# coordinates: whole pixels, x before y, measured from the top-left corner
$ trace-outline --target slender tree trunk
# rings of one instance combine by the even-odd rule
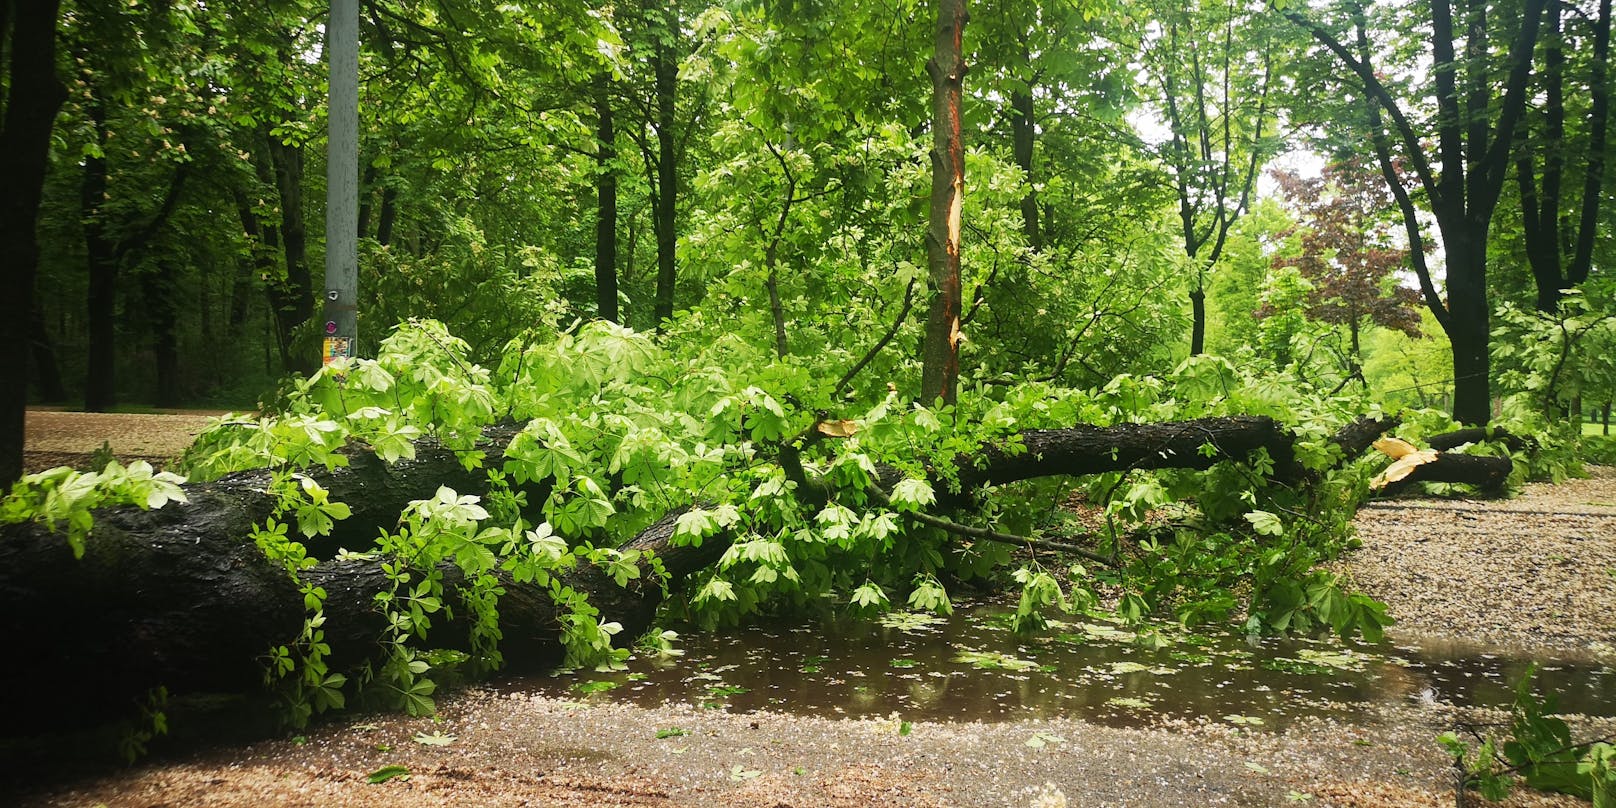
[[[1610,88],[1608,83],[1611,30],[1612,0],[1601,0],[1598,15],[1594,23],[1594,57],[1589,80],[1591,103],[1589,127],[1589,156],[1585,175],[1579,227],[1567,278],[1572,284],[1580,284],[1586,280],[1592,264],[1592,254],[1597,232],[1606,162],[1606,148],[1610,101]]]
[[[1030,88],[1013,90],[1011,97],[1013,141],[1013,150],[1016,163],[1026,175],[1028,187],[1020,202],[1024,232],[1030,249],[1036,252],[1043,250],[1043,245],[1037,196],[1034,187],[1034,157],[1036,138],[1036,123],[1034,101]]]
[[[377,243],[384,246],[392,244],[394,227],[397,215],[397,190],[391,184],[384,186],[381,196],[381,203],[376,234]]]
[[[614,322],[620,322],[618,307],[617,246],[618,191],[617,185],[615,131],[609,71],[602,71],[595,78],[595,102],[597,114],[597,208],[595,273],[598,315],[603,319]]]
[[[1543,124],[1538,140],[1534,141],[1523,126],[1517,162],[1517,180],[1520,188],[1526,256],[1536,284],[1536,305],[1539,311],[1552,314],[1558,310],[1563,287],[1567,286],[1561,261],[1560,209],[1565,140],[1564,80],[1565,64],[1559,2],[1549,2],[1544,17],[1544,48],[1541,107]],[[1538,153],[1541,157],[1541,173],[1536,167]]]
[[[32,309],[30,328],[31,333],[30,346],[34,375],[42,399],[49,402],[65,401],[67,396],[54,345],[45,316],[43,305],[36,292]]]
[[[958,350],[962,297],[960,255],[964,177],[963,147],[961,129],[961,103],[966,65],[964,58],[963,33],[968,20],[966,0],[939,0],[934,55],[927,65],[933,87],[933,111],[932,184],[926,240],[931,298],[923,346],[923,363],[920,399],[927,406],[939,399],[951,404],[955,399],[959,370]]]
[[[240,187],[232,188],[233,198],[249,248],[249,263],[233,288],[232,313],[232,327],[238,329],[245,324],[253,275],[269,289],[280,274],[276,254],[279,250],[278,228],[260,218],[249,195]],[[281,368],[287,367],[291,361],[290,346],[278,326],[281,314],[273,305],[274,296],[272,291],[267,294],[271,302],[272,336],[279,353]]]
[[[657,245],[658,270],[654,306],[654,320],[659,331],[673,314],[676,279],[677,150],[675,137],[677,89],[677,56],[675,49],[679,31],[679,16],[676,4],[670,3],[664,9],[665,31],[657,40],[655,52],[655,85],[657,116],[656,134],[658,147],[657,168],[657,188],[653,220]]]
[[[1206,322],[1206,311],[1204,282],[1202,273],[1197,272],[1197,285],[1189,294],[1192,307],[1192,335],[1190,351],[1191,356],[1204,354],[1205,346]]]
[[[103,209],[108,194],[108,167],[104,154],[110,135],[107,128],[105,102],[92,90],[88,111],[98,152],[84,157],[80,199],[80,213],[83,224],[88,274],[87,317],[89,336],[84,408],[91,412],[108,412],[116,404],[116,299],[118,264],[117,245],[114,237],[108,233],[107,216]]]
[[[286,372],[309,373],[318,367],[314,351],[294,345],[295,333],[313,316],[313,288],[307,257],[307,237],[302,204],[304,161],[301,147],[288,144],[266,131],[267,147],[273,168],[275,186],[280,200],[280,216],[279,235],[285,262],[284,277],[272,277],[266,287],[275,313],[279,340]]]
[[[152,332],[152,344],[156,368],[156,381],[153,404],[158,407],[176,407],[181,401],[179,376],[178,325],[178,313],[176,303],[176,291],[179,268],[173,260],[158,261],[158,269],[141,274],[142,294]]]
[[[230,285],[227,319],[227,334],[233,337],[240,337],[247,321],[252,293],[252,282],[255,266],[255,258],[238,259],[237,269]],[[262,245],[249,237],[248,251],[256,252],[262,249]]]

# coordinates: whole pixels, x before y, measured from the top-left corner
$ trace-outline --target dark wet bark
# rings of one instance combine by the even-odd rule
[[[278,194],[280,215],[277,233],[284,258],[284,272],[269,276],[266,288],[275,319],[277,340],[280,346],[284,371],[309,374],[318,367],[316,351],[298,346],[296,340],[297,331],[312,318],[314,309],[312,280],[307,257],[307,235],[302,201],[304,164],[302,147],[286,143],[266,131],[262,135],[269,158],[273,184]]]
[[[147,321],[150,326],[155,363],[156,379],[153,404],[158,407],[176,407],[182,403],[179,376],[178,315],[177,291],[179,267],[171,260],[159,260],[157,270],[146,272],[141,279]]]
[[[1043,247],[1040,213],[1036,192],[1033,188],[1034,182],[1034,161],[1036,137],[1036,122],[1034,100],[1030,89],[1017,89],[1011,94],[1013,152],[1016,163],[1024,172],[1029,188],[1020,201],[1023,229],[1029,248],[1035,252],[1041,251]]]
[[[397,216],[397,188],[390,184],[383,187],[381,198],[381,206],[377,228],[376,237],[378,244],[385,246],[392,244],[394,228]]]
[[[88,110],[99,153],[85,156],[80,201],[88,270],[87,318],[89,334],[84,408],[90,412],[105,412],[115,407],[117,395],[117,307],[119,276],[124,267],[134,263],[161,231],[176,208],[190,169],[190,163],[177,163],[163,197],[151,213],[140,218],[115,218],[104,208],[109,199],[109,167],[104,154],[111,136],[106,119],[107,111],[104,99],[92,89]]]
[[[1381,492],[1386,496],[1393,496],[1408,490],[1418,483],[1431,482],[1472,485],[1481,495],[1500,496],[1514,465],[1509,458],[1503,457],[1442,453],[1433,461],[1417,466],[1409,476],[1387,485]]]
[[[1172,468],[1205,469],[1225,460],[1244,459],[1260,449],[1266,449],[1281,473],[1300,474],[1294,467],[1293,438],[1278,421],[1264,416],[1233,416],[1151,424],[1130,423],[1104,427],[1082,425],[1061,429],[1024,431],[1018,435],[1025,450],[1012,453],[997,446],[984,447],[975,457],[956,459],[962,489],[969,489],[1055,475],[1082,475],[1134,469],[1141,470]]]
[[[1430,448],[1445,452],[1464,444],[1491,441],[1502,443],[1512,451],[1525,451],[1535,446],[1535,442],[1518,436],[1501,428],[1472,427],[1429,437],[1426,442]]]
[[[39,250],[36,229],[43,184],[49,162],[50,140],[55,117],[68,92],[56,74],[56,30],[59,8],[57,0],[31,2],[7,3],[0,18],[0,43],[4,43],[5,96],[0,131],[0,223],[0,343],[10,348],[0,352],[0,379],[11,381],[0,402],[0,486],[8,486],[22,474],[29,352],[18,348],[27,344],[34,299]]]
[[[33,523],[0,528],[0,635],[28,652],[0,670],[0,691],[13,726],[28,727],[47,718],[56,726],[121,714],[152,687],[165,686],[175,693],[256,690],[262,682],[261,658],[270,648],[295,641],[306,617],[299,585],[247,538],[272,512],[268,473],[258,470],[186,487],[190,502],[148,511],[125,507],[99,510],[82,559],[74,559],[63,536]],[[391,587],[376,560],[336,559],[336,547],[367,550],[380,530],[391,530],[408,502],[430,496],[442,484],[464,493],[485,493],[485,472],[463,470],[456,454],[427,439],[418,443],[417,458],[389,466],[364,449],[348,450],[350,466],[310,474],[353,511],[331,536],[309,544],[317,565],[300,573],[300,581],[326,590],[324,630],[336,669],[357,665],[377,651],[383,627],[373,598]],[[1017,442],[1028,451],[1014,454],[992,446],[960,462],[960,478],[966,489],[1038,477],[1137,468],[1200,468],[1267,450],[1279,472],[1295,467],[1289,434],[1267,417],[1226,417],[1162,424],[1129,424],[1023,432]],[[512,669],[533,670],[555,663],[562,653],[556,610],[544,590],[502,579],[500,647]],[[649,627],[664,590],[642,578],[623,589],[594,567],[569,573],[565,583],[587,594],[603,619],[621,622],[625,639]],[[715,562],[728,546],[727,536],[711,536],[698,548],[672,546],[675,512],[640,532],[625,548],[653,550],[675,584]],[[462,610],[437,616],[427,640],[432,647],[465,647],[468,627]],[[1345,427],[1335,438],[1351,458],[1390,423],[1365,420]],[[496,458],[519,427],[489,427],[480,448]],[[444,566],[445,603],[455,604],[463,580],[459,570]],[[65,698],[34,698],[42,680]],[[542,502],[543,491],[534,490],[527,501]]]
[[[48,719],[55,725],[118,715],[154,686],[176,692],[246,692],[262,686],[261,656],[273,646],[294,642],[306,617],[300,588],[279,565],[268,561],[247,536],[270,516],[275,502],[264,492],[268,473],[249,472],[186,487],[190,501],[146,512],[129,506],[99,510],[82,559],[75,559],[62,535],[35,524],[0,527],[0,631],[31,653],[0,673],[5,712],[20,726]],[[465,472],[454,453],[423,440],[416,459],[388,466],[366,451],[350,451],[350,467],[310,473],[354,511],[333,536],[312,544],[324,554],[339,546],[368,548],[379,530],[392,529],[402,508],[445,484],[471,494],[486,490],[486,472]],[[361,663],[376,650],[383,627],[373,596],[391,588],[377,561],[332,559],[301,572],[300,581],[326,588],[325,627],[336,670]],[[512,669],[531,670],[560,662],[562,650],[556,609],[545,590],[504,580],[500,604],[503,653]],[[649,625],[662,596],[662,587],[640,580],[623,589],[599,570],[585,566],[567,576],[567,585],[586,593],[605,618],[623,624],[624,637],[635,637]],[[675,582],[715,561],[727,544],[718,538],[696,548],[670,546],[676,512],[644,530],[624,548],[653,550]],[[468,626],[461,608],[454,618],[440,613],[429,635],[429,647],[465,647]],[[443,565],[447,604],[457,604],[464,577],[455,567]],[[497,453],[517,428],[490,428],[485,446]],[[35,699],[38,683],[47,680],[63,698]]]

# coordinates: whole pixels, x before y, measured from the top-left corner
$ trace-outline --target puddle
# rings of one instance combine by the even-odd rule
[[[565,698],[607,699],[649,705],[684,702],[737,712],[762,710],[831,717],[887,716],[895,711],[908,721],[992,721],[1069,717],[1115,726],[1137,726],[1165,717],[1206,718],[1254,728],[1280,729],[1301,716],[1356,716],[1368,705],[1430,701],[1462,706],[1507,706],[1513,699],[1512,686],[1532,660],[1458,646],[1355,645],[1300,639],[1249,640],[1241,634],[1190,634],[1173,626],[1156,629],[1163,647],[1143,648],[1132,630],[1101,617],[1070,618],[1032,636],[1017,637],[1008,627],[1009,608],[993,605],[960,606],[952,618],[895,612],[879,623],[851,620],[783,627],[755,626],[718,632],[681,632],[682,658],[666,659],[635,657],[624,671],[576,673],[511,681],[507,687]],[[1561,712],[1616,717],[1616,668],[1590,663],[1544,660],[1534,682],[1540,692],[1559,692]]]

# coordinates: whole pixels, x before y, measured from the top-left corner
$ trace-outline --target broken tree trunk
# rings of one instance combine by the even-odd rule
[[[1439,452],[1434,460],[1415,467],[1408,476],[1385,485],[1381,493],[1386,496],[1395,496],[1406,491],[1416,483],[1429,482],[1472,485],[1479,494],[1487,496],[1501,496],[1504,492],[1506,482],[1513,469],[1513,462],[1507,457],[1499,457]]]
[[[34,719],[61,724],[122,714],[149,690],[162,685],[172,692],[246,692],[262,686],[264,656],[272,647],[296,641],[306,616],[300,582],[324,588],[324,628],[333,670],[349,669],[374,654],[386,625],[373,599],[392,587],[378,560],[330,560],[300,572],[297,582],[245,538],[253,523],[231,499],[192,492],[193,503],[148,511],[120,507],[99,512],[83,558],[74,560],[62,537],[36,525],[11,526],[0,545],[0,630],[20,651],[0,675],[7,711],[24,728]],[[502,576],[500,647],[511,670],[537,670],[561,662],[560,613],[543,588],[519,585]],[[567,586],[584,593],[605,618],[622,624],[625,637],[636,636],[650,625],[664,590],[642,577],[620,588],[599,568],[584,566],[563,576]],[[653,551],[674,583],[714,562],[726,545],[716,540],[698,548],[671,545],[676,512],[645,529],[624,548]],[[451,564],[442,564],[444,601],[455,613],[438,612],[423,647],[466,649],[469,623],[460,599],[465,574]],[[38,698],[38,689],[48,683],[53,698]]]
[[[421,441],[415,459],[387,465],[365,450],[350,450],[348,467],[307,472],[354,512],[309,553],[322,561],[293,579],[279,564],[268,561],[248,536],[274,509],[267,472],[249,472],[185,487],[190,501],[147,512],[129,506],[99,510],[82,559],[74,558],[63,536],[35,523],[0,527],[0,633],[18,650],[0,675],[5,711],[17,728],[36,720],[64,723],[123,714],[153,686],[176,692],[254,691],[263,683],[263,656],[273,647],[296,641],[306,616],[301,586],[308,583],[326,590],[324,629],[333,670],[344,670],[376,653],[385,628],[374,598],[392,587],[377,561],[332,558],[337,546],[367,550],[380,531],[391,531],[410,500],[430,498],[440,485],[479,495],[487,489],[484,472],[464,470],[455,454],[432,441]],[[1200,468],[1265,449],[1276,462],[1276,477],[1296,468],[1290,435],[1272,418],[1228,417],[1163,424],[1139,424],[1028,431],[1014,439],[1026,452],[987,447],[976,462],[960,462],[959,479],[966,495],[977,487],[1053,475],[1080,475],[1127,469]],[[502,651],[513,670],[535,670],[561,659],[559,614],[544,590],[506,580],[500,600]],[[603,620],[621,623],[625,639],[650,626],[663,589],[642,577],[620,588],[600,569],[585,566],[566,575],[566,584],[587,594]],[[644,530],[625,549],[653,550],[670,576],[670,585],[713,564],[729,544],[724,536],[711,536],[698,548],[672,544],[675,512]],[[435,615],[428,639],[433,647],[465,648],[468,627],[462,607]],[[1336,441],[1352,456],[1385,425],[1362,422],[1342,431]],[[517,427],[490,427],[481,446],[494,464]],[[457,568],[444,566],[445,604],[458,607],[463,575]],[[52,699],[37,695],[48,684]]]
[[[1370,482],[1372,487],[1387,495],[1397,495],[1417,483],[1430,482],[1472,485],[1481,495],[1500,496],[1514,467],[1510,457],[1458,454],[1444,450],[1485,439],[1520,442],[1518,438],[1498,430],[1498,435],[1489,435],[1485,429],[1475,428],[1434,436],[1428,439],[1431,449],[1421,450],[1401,439],[1389,438],[1374,443],[1375,448],[1395,461]]]

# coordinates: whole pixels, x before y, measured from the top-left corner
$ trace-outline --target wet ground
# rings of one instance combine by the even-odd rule
[[[502,689],[566,698],[620,701],[644,706],[683,704],[741,712],[764,710],[832,718],[898,716],[913,721],[1012,721],[1066,717],[1117,727],[1149,725],[1167,718],[1221,721],[1237,726],[1281,729],[1304,717],[1355,718],[1384,705],[1440,704],[1458,708],[1509,707],[1515,686],[1534,660],[1468,644],[1348,644],[1330,640],[1256,638],[1234,633],[1192,633],[1167,625],[1132,631],[1099,614],[1067,620],[1028,637],[1009,630],[1010,609],[990,603],[960,607],[951,618],[904,612],[888,614],[877,623],[853,621],[684,634],[679,657],[637,656],[623,670],[508,681]],[[1540,658],[1534,681],[1538,689],[1559,694],[1559,708],[1570,713],[1616,717],[1616,659]]]

